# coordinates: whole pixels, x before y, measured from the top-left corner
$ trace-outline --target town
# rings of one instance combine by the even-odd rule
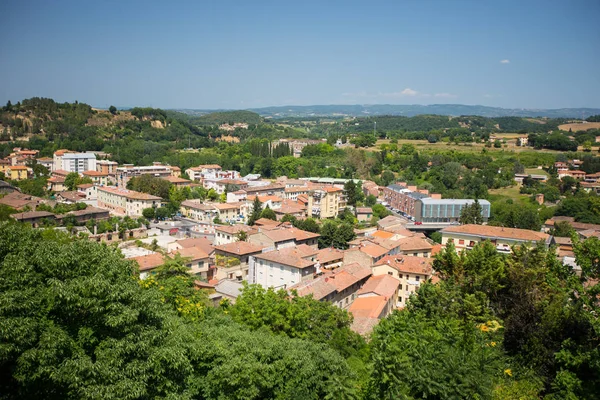
[[[137,263],[141,280],[151,275],[169,258],[179,254],[200,289],[209,291],[211,300],[217,307],[223,298],[234,303],[243,288],[242,282],[285,290],[291,294],[329,302],[353,314],[352,329],[363,336],[369,334],[375,325],[394,310],[403,308],[422,282],[440,280],[432,268],[433,257],[450,243],[459,251],[468,250],[485,241],[491,242],[499,253],[511,253],[514,246],[542,244],[547,248],[555,246],[557,259],[579,271],[570,238],[552,236],[556,224],[568,223],[581,239],[600,235],[600,225],[574,222],[572,217],[554,217],[547,220],[540,231],[487,225],[491,211],[490,201],[483,199],[454,199],[402,182],[381,186],[369,180],[312,177],[264,179],[258,174],[241,175],[237,170],[225,170],[218,164],[200,165],[186,169],[155,162],[151,166],[119,165],[106,153],[57,150],[52,157],[38,157],[38,151],[17,148],[0,162],[1,172],[13,182],[32,178],[32,161],[50,171],[47,190],[54,195],[47,199],[25,194],[3,181],[1,204],[17,211],[9,217],[37,228],[51,227],[92,241],[117,244],[125,257]],[[597,191],[600,186],[600,173],[587,174],[579,169],[581,161],[557,162],[553,165],[559,178],[574,177],[585,188]],[[172,191],[188,192],[175,210],[159,196],[131,189],[133,181],[146,188],[163,183]],[[514,174],[515,184],[523,184],[524,179],[546,181],[546,175]],[[189,193],[199,190],[208,194],[204,200],[190,198]],[[327,222],[341,218],[346,222],[326,231]],[[535,198],[543,205],[543,193]]]

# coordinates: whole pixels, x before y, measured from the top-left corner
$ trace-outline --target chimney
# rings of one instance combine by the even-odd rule
[[[430,196],[432,199],[440,199],[442,198],[441,194],[437,193],[431,193]]]
[[[412,191],[413,192],[417,191],[417,186],[408,186],[408,190]]]

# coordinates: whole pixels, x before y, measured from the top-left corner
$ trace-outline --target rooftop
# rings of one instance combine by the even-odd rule
[[[307,256],[302,250],[295,247],[291,247],[278,250],[275,250],[255,255],[255,258],[270,261],[300,269],[310,267],[315,265],[315,261],[305,260],[307,259],[303,258]]]
[[[407,273],[430,275],[432,274],[432,266],[433,259],[429,258],[410,256],[394,255],[390,255],[383,258],[374,265],[375,266],[387,265],[395,269],[400,272]]]
[[[387,299],[383,296],[371,296],[367,297],[362,297],[355,299],[351,305],[348,310],[355,318],[366,318],[373,319],[377,320],[381,314],[385,307],[387,303]]]
[[[154,269],[164,264],[163,255],[159,253],[147,254],[149,255],[140,256],[132,258],[132,260],[136,261],[139,267],[139,271],[145,271]]]
[[[262,252],[263,247],[255,244],[243,241],[238,241],[236,242],[215,246],[215,250],[217,250],[228,253],[233,254],[240,255],[244,255]]]
[[[201,238],[191,238],[178,240],[175,242],[183,248],[195,247],[199,248],[203,251],[208,254],[212,253],[214,251],[214,247],[211,241],[203,237]]]
[[[501,227],[485,225],[466,224],[468,225],[453,226],[447,227],[441,230],[442,234],[447,233],[453,233],[477,236],[484,238],[502,238],[523,241],[537,242],[541,240],[546,241],[549,239],[549,235],[545,233],[522,229]]]
[[[126,198],[136,200],[155,200],[157,201],[162,200],[160,197],[151,195],[149,194],[135,191],[121,188],[111,187],[99,187],[97,191],[102,191],[126,197]]]
[[[389,275],[380,275],[378,276],[373,276],[367,280],[367,281],[358,293],[358,295],[364,294],[373,293],[380,296],[383,296],[388,299],[394,296],[395,293],[400,285],[400,281],[397,279]]]

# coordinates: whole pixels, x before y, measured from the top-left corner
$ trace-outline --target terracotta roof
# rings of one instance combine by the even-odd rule
[[[277,214],[292,214],[301,213],[305,211],[306,207],[302,205],[298,204],[299,205],[287,204],[283,204],[280,208],[272,210]]]
[[[296,240],[296,237],[294,233],[287,229],[277,229],[271,230],[265,229],[261,229],[257,234],[261,233],[271,240],[275,243],[277,243],[292,240]]]
[[[515,240],[536,242],[541,240],[546,241],[549,237],[549,235],[545,233],[522,229],[499,227],[496,226],[468,224],[467,225],[453,226],[445,228],[441,230],[442,234],[447,233],[467,234],[468,235],[478,236],[484,238],[496,237]]]
[[[378,226],[385,228],[386,227],[397,225],[401,225],[405,223],[404,220],[398,217],[391,215],[382,219],[377,222]]]
[[[174,254],[178,254],[186,258],[191,258],[192,261],[195,261],[209,258],[209,255],[205,252],[199,247],[188,247],[186,248],[178,249],[173,251]]]
[[[15,165],[17,166],[11,166],[7,168],[11,170],[11,171],[14,170],[28,170],[29,168],[25,166]]]
[[[94,184],[80,184],[76,186],[78,187],[76,188],[82,189],[86,189],[94,186]]]
[[[41,158],[37,158],[38,163],[40,161],[48,162],[53,161],[53,158],[47,157],[39,157]]]
[[[59,196],[66,200],[70,201],[74,201],[77,202],[83,199],[85,199],[85,195],[82,193],[75,191],[64,191],[56,193],[58,197]]]
[[[368,268],[361,265],[357,263],[351,263],[347,264],[344,264],[341,268],[341,270],[344,270],[350,273],[356,277],[360,279],[364,279],[372,274],[371,268]]]
[[[375,266],[387,265],[395,269],[400,272],[407,273],[423,274],[428,276],[432,274],[432,265],[433,259],[429,258],[401,255],[390,255],[383,258],[374,265]]]
[[[28,205],[34,205],[42,202],[41,198],[21,193],[22,192],[15,191],[4,196],[0,198],[0,204],[3,204],[13,208],[18,209],[22,208]]]
[[[248,182],[246,181],[235,179],[223,179],[216,182],[221,185],[228,185],[228,184],[232,185],[243,186],[248,185]]]
[[[393,233],[381,230],[377,230],[377,231],[371,234],[372,237],[384,239],[389,239],[395,236],[395,234]]]
[[[90,171],[85,171],[81,174],[88,176],[108,176],[108,173],[104,173],[99,171],[89,170]]]
[[[367,297],[362,297],[355,299],[351,305],[348,310],[356,318],[366,318],[377,319],[380,315],[384,309],[387,303],[386,297],[382,296],[369,296]]]
[[[244,231],[250,234],[256,233],[258,231],[254,228],[246,225],[240,224],[237,224],[233,225],[227,225],[215,226],[215,232],[223,232],[228,234],[235,235],[239,233],[240,231]]]
[[[379,257],[385,255],[388,251],[388,249],[376,244],[367,244],[369,245],[362,246],[358,248],[360,251],[374,258]]]
[[[296,246],[296,247],[300,252],[304,254],[304,257],[316,256],[319,252],[316,248],[309,246],[305,244],[301,244]]]
[[[191,181],[183,178],[172,176],[165,176],[167,177],[162,177],[162,179],[169,181],[169,182],[174,184],[181,183],[191,183]]]
[[[215,211],[215,208],[213,204],[204,204],[202,201],[198,200],[186,200],[181,203],[181,206],[194,209],[205,211]]]
[[[318,251],[317,260],[322,264],[329,263],[335,261],[342,261],[345,254],[341,251],[333,248],[325,248]]]
[[[268,201],[277,202],[283,202],[283,200],[281,197],[273,195],[263,195],[265,196],[258,195],[258,198],[261,203],[264,203]],[[257,196],[255,195],[251,195],[247,196],[247,201],[254,201]]]
[[[54,177],[50,177],[47,181],[53,183],[63,183],[65,182],[65,178],[61,176],[52,176]]]
[[[283,185],[273,184],[275,185],[248,187],[244,189],[248,194],[250,193],[267,192],[277,190],[283,191],[286,187]]]
[[[343,192],[343,189],[335,187],[329,186],[330,187],[325,187],[321,189],[324,191],[330,193],[339,192]]]
[[[315,261],[305,260],[306,255],[301,251],[294,247],[277,250],[275,250],[268,252],[255,255],[255,258],[270,261],[289,266],[302,269],[315,265]]]
[[[203,238],[194,238],[182,239],[175,242],[183,248],[195,247],[199,248],[206,253],[210,255],[214,251],[214,247],[212,243],[207,238],[201,237]]]
[[[70,172],[65,170],[59,169],[57,170],[53,170],[52,172],[52,176],[67,176],[69,173]]]
[[[431,251],[433,246],[428,242],[424,239],[420,237],[406,237],[408,238],[403,238],[396,241],[401,251],[409,251],[424,250]]]
[[[217,250],[228,253],[239,255],[243,255],[261,252],[263,248],[262,246],[247,242],[243,241],[238,241],[236,242],[215,246],[215,250]]]
[[[115,194],[121,196],[123,196],[129,199],[138,200],[163,200],[159,197],[144,193],[131,190],[113,187],[99,187],[97,191],[102,191]]]
[[[74,152],[67,149],[60,149],[56,151],[55,150],[54,155],[58,156],[62,156],[66,153],[69,153]]]
[[[371,214],[373,212],[371,207],[358,207],[356,210],[357,213],[360,214]]]
[[[302,241],[316,238],[320,237],[320,234],[302,230],[294,227],[290,227],[286,229],[286,230],[290,232],[294,237],[296,241]]]
[[[260,226],[279,226],[281,223],[277,221],[272,220],[265,218],[261,218],[255,221],[255,225]]]
[[[292,187],[288,187],[283,190],[287,193],[288,193],[307,192],[311,190],[309,187],[305,186],[294,186]]]
[[[431,255],[432,257],[439,253],[445,247],[440,244],[435,244],[432,246]]]
[[[51,217],[55,218],[55,214],[45,211],[28,211],[30,212],[26,212],[13,214],[10,216],[15,219],[20,221],[29,219],[44,218]]]
[[[331,294],[336,292],[336,287],[324,279],[320,278],[318,279],[301,282],[297,284],[290,287],[289,290],[296,290],[299,296],[307,296],[312,294],[313,298],[317,300],[321,300]]]
[[[154,253],[146,255],[135,257],[131,259],[137,262],[139,267],[139,271],[145,271],[154,269],[164,264],[164,259],[162,254],[158,253]]]
[[[380,275],[378,276],[372,276],[365,284],[358,293],[359,297],[362,294],[374,293],[380,296],[384,296],[388,299],[392,297],[400,285],[400,281],[397,279],[389,275]]]
[[[72,211],[65,214],[66,215],[79,216],[92,215],[101,214],[105,214],[109,213],[109,211],[105,209],[91,206],[87,206],[85,209],[81,210]]]
[[[198,167],[192,168],[190,169],[194,170],[199,169],[197,170],[208,169],[219,169],[223,168],[219,165],[217,164],[206,164],[204,165],[199,165]]]

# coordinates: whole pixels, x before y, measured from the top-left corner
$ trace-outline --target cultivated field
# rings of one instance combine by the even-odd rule
[[[560,125],[559,124],[559,129],[564,131],[568,131],[570,130],[574,132],[579,131],[583,131],[593,129],[600,129],[600,122],[589,122],[585,123],[571,123]]]

